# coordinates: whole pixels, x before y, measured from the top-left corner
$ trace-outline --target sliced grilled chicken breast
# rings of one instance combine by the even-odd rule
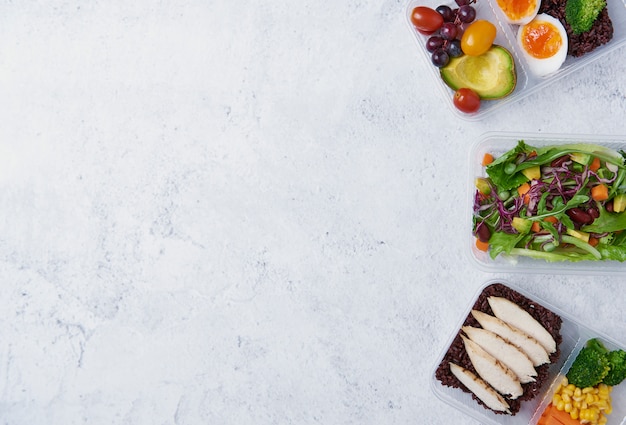
[[[484,350],[477,344],[465,336],[461,335],[467,352],[472,363],[481,378],[502,395],[508,395],[511,399],[515,399],[523,394],[523,389],[520,382],[517,377],[513,372]]]
[[[536,367],[549,362],[549,354],[537,340],[516,328],[511,327],[505,322],[495,317],[483,312],[476,310],[472,310],[472,314],[482,327],[495,333],[520,349],[528,356]]]
[[[548,353],[552,353],[556,351],[556,342],[550,333],[535,319],[525,310],[506,298],[493,296],[488,298],[488,302],[496,317],[536,339],[544,348]]]
[[[468,370],[460,366],[450,362],[450,370],[465,386],[490,408],[496,411],[502,411],[510,414],[509,406],[505,399],[484,381]]]
[[[527,355],[518,348],[493,332],[485,329],[468,326],[464,326],[462,330],[469,338],[480,346],[488,353],[494,357],[516,374],[521,383],[527,383],[535,381],[535,376],[537,376],[537,372],[532,362]]]

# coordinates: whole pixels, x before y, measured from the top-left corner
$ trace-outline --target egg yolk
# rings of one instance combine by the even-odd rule
[[[536,58],[541,59],[549,58],[557,53],[563,44],[563,40],[559,31],[553,24],[543,21],[533,21],[523,27],[523,31],[521,39],[523,47],[529,54]]]
[[[498,4],[507,17],[513,21],[522,19],[529,16],[532,16],[535,12],[538,0],[497,0]]]

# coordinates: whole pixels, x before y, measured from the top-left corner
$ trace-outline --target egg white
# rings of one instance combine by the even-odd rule
[[[522,40],[522,35],[526,25],[520,26],[518,30],[517,41],[523,56],[525,58],[529,68],[532,73],[538,76],[544,76],[552,73],[558,70],[566,60],[568,48],[568,40],[566,30],[559,20],[547,14],[539,14],[532,21],[546,22],[551,23],[558,31],[562,39],[562,44],[557,52],[553,56],[543,59],[532,56],[524,47]]]

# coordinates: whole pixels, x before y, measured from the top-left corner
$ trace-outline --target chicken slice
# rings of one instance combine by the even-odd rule
[[[510,407],[504,398],[485,382],[470,371],[460,366],[453,363],[449,363],[450,369],[451,371],[467,389],[477,396],[486,406],[495,411],[510,413]]]
[[[475,342],[504,365],[513,371],[520,381],[522,383],[534,382],[537,372],[532,362],[527,355],[518,348],[493,332],[485,329],[468,326],[464,326],[462,330],[471,340]]]
[[[556,342],[550,333],[535,319],[525,310],[513,302],[504,297],[488,297],[489,304],[494,313],[494,315],[510,325],[535,338],[544,348],[548,353],[552,353],[556,351]]]
[[[483,328],[492,331],[520,349],[530,358],[536,368],[543,364],[549,363],[549,355],[540,343],[532,337],[517,329],[510,326],[506,323],[498,318],[477,310],[472,310],[472,315],[479,323]]]
[[[523,389],[517,377],[513,372],[484,350],[477,344],[465,336],[461,335],[471,362],[480,377],[502,395],[509,395],[511,399],[515,399],[523,394]]]

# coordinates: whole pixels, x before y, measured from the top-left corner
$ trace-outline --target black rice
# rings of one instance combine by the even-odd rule
[[[557,343],[557,350],[549,356],[552,364],[560,357],[560,346],[562,339],[560,332],[562,320],[559,316],[546,308],[536,303],[514,290],[500,283],[496,283],[486,287],[478,297],[472,308],[493,315],[493,313],[486,299],[491,296],[496,296],[506,298],[514,302],[528,312],[548,330]],[[465,350],[461,335],[460,328],[457,334],[437,369],[435,373],[436,379],[446,386],[457,388],[469,393],[462,383],[450,372],[449,363],[453,362],[477,374]],[[548,377],[549,364],[545,364],[536,368],[538,376],[535,381],[522,385],[524,392],[522,396],[514,400],[504,397],[510,406],[510,410],[513,415],[519,412],[522,402],[533,398],[538,395],[543,384]],[[481,327],[470,313],[462,325],[468,326]],[[473,398],[480,404],[487,408],[479,399],[472,394]]]
[[[568,54],[575,57],[579,57],[590,52],[596,48],[609,42],[613,37],[613,26],[606,7],[602,11],[589,31],[581,34],[574,34],[570,26],[565,19],[565,8],[566,0],[543,0],[538,13],[545,13],[559,20],[565,27],[568,37]]]

